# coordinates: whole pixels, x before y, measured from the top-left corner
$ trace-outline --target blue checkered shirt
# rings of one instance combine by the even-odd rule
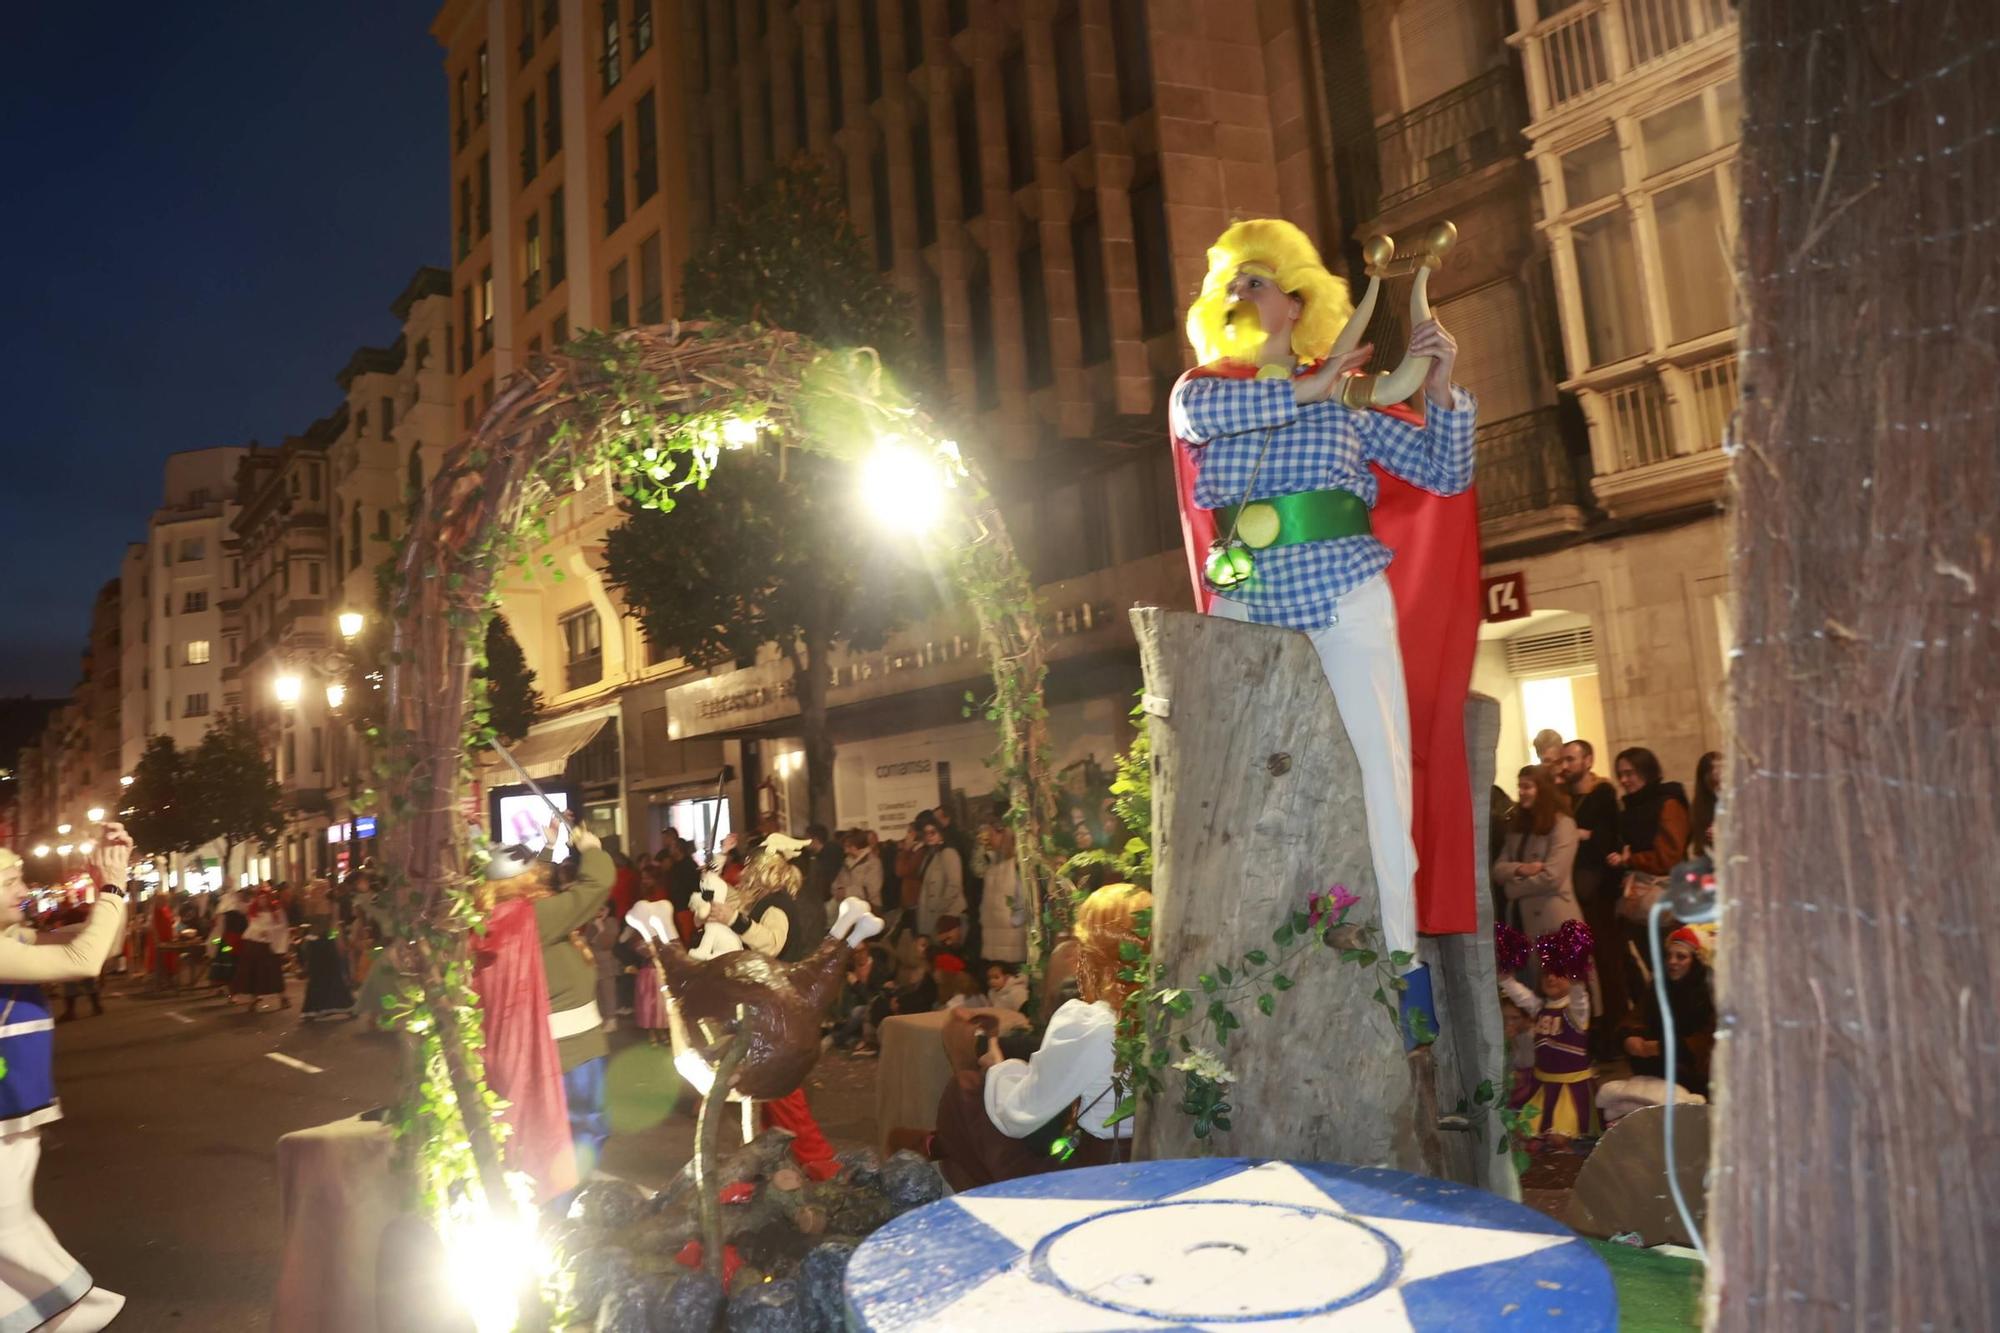
[[[1192,445],[1197,472],[1194,503],[1212,509],[1283,494],[1337,488],[1355,493],[1372,509],[1379,493],[1370,462],[1419,487],[1447,496],[1466,490],[1473,476],[1476,401],[1465,389],[1455,386],[1451,408],[1426,403],[1426,423],[1419,427],[1380,412],[1353,410],[1333,400],[1298,406],[1290,380],[1233,378],[1189,376],[1175,387],[1169,408],[1174,435]],[[1251,620],[1309,631],[1333,624],[1335,600],[1388,567],[1392,553],[1371,534],[1257,550],[1252,577],[1223,594],[1246,607]],[[1267,430],[1273,432],[1260,469]]]

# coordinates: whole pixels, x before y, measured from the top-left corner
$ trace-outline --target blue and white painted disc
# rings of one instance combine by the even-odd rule
[[[852,1327],[874,1333],[919,1329],[1086,1333],[1132,1330],[1464,1330],[1612,1330],[1618,1322],[1612,1280],[1601,1260],[1576,1234],[1541,1213],[1476,1189],[1391,1170],[1308,1163],[1209,1159],[1139,1163],[1058,1172],[971,1191],[907,1214],[871,1236],[852,1257],[845,1283]]]

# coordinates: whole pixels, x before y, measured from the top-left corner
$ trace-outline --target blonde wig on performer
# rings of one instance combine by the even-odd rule
[[[1130,966],[1121,960],[1121,946],[1128,941],[1137,945],[1142,953],[1149,952],[1149,939],[1137,929],[1136,914],[1151,909],[1153,899],[1149,891],[1131,884],[1110,884],[1096,890],[1078,907],[1072,930],[1078,944],[1078,991],[1086,1002],[1103,1001],[1119,1010],[1137,982],[1119,978],[1120,970]]]
[[[1274,280],[1282,290],[1302,300],[1302,310],[1293,327],[1291,353],[1304,364],[1323,360],[1354,310],[1346,282],[1327,271],[1315,246],[1300,228],[1282,219],[1253,219],[1234,223],[1208,250],[1209,267],[1199,295],[1190,306],[1185,329],[1202,364],[1220,360],[1255,362],[1266,338],[1254,308],[1231,297],[1229,286],[1245,269]]]

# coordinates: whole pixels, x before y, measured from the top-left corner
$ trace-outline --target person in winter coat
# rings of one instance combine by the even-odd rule
[[[1668,1006],[1674,1022],[1676,1053],[1676,1084],[1702,1097],[1708,1096],[1717,1017],[1707,967],[1701,956],[1701,939],[1695,930],[1683,926],[1668,938],[1664,951]],[[1619,1048],[1629,1061],[1634,1075],[1665,1078],[1664,1047],[1665,1029],[1656,993],[1649,987],[1642,992],[1641,1004],[1619,1029]]]
[[[1633,871],[1651,875],[1665,875],[1684,858],[1692,828],[1687,794],[1681,784],[1663,781],[1660,763],[1651,750],[1635,747],[1621,751],[1614,760],[1614,777],[1625,797],[1619,823],[1621,847],[1606,857],[1606,863],[1620,872]]]
[[[943,827],[933,819],[922,824],[923,843],[927,858],[923,866],[917,910],[916,929],[920,935],[934,936],[940,919],[947,915],[963,917],[966,911],[964,867],[958,851],[946,843]]]
[[[1556,792],[1542,765],[1534,764],[1518,770],[1518,806],[1511,817],[1502,849],[1492,868],[1493,883],[1519,915],[1521,930],[1532,939],[1557,930],[1563,921],[1583,919],[1570,877],[1577,847],[1577,830],[1573,818],[1560,810]]]
[[[1020,890],[1014,833],[1003,827],[989,824],[981,830],[980,848],[975,857],[984,880],[984,893],[980,909],[984,958],[1018,964],[1027,959],[1027,904]]]
[[[0,1079],[0,1329],[59,1329],[66,1333],[94,1333],[110,1324],[124,1306],[124,1297],[96,1285],[90,1273],[60,1244],[34,1207],[34,1184],[42,1148],[41,1127],[62,1117],[53,1082],[53,1026],[42,986],[96,977],[124,933],[126,904],[117,891],[127,872],[132,842],[120,824],[105,824],[89,867],[101,891],[84,926],[24,939],[14,932],[24,922],[27,891],[18,855],[0,848],[0,995],[0,1057],[6,1061],[5,1077]]]
[[[832,898],[836,903],[852,896],[863,899],[877,915],[885,915],[883,863],[876,851],[870,833],[858,829],[849,831],[842,836],[844,859],[834,881]]]

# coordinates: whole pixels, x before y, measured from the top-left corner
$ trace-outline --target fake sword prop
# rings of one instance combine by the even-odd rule
[[[490,742],[491,747],[505,762],[520,780],[537,796],[541,798],[555,816],[574,833],[576,826],[574,821],[538,786],[501,742],[496,738]]]

